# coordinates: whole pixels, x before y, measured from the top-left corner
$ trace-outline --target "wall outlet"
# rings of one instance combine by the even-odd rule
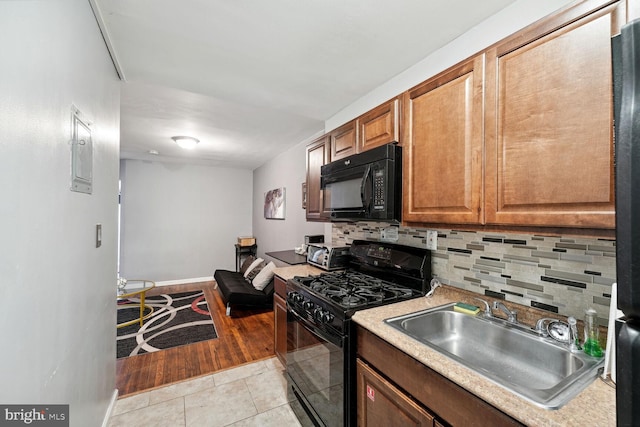
[[[436,230],[427,230],[426,239],[426,245],[427,249],[432,250],[437,250],[437,240],[438,234]]]
[[[381,230],[381,240],[386,241],[393,242],[397,242],[399,237],[398,232],[398,227],[388,227]]]

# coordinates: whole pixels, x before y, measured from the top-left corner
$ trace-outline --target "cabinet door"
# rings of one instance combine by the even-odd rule
[[[576,21],[585,12],[579,6],[529,29],[517,38],[511,38],[491,49],[487,54],[486,139],[486,223],[497,224],[610,228],[615,226],[612,74],[611,67],[611,36],[617,33],[624,18],[624,7],[618,2]]]
[[[357,135],[356,122],[352,121],[343,125],[329,133],[331,152],[330,162],[332,161],[352,155],[356,153],[356,145]]]
[[[325,135],[307,146],[306,154],[307,172],[306,185],[307,197],[306,216],[307,220],[323,220],[329,217],[325,211],[323,193],[320,187],[320,170],[321,166],[327,163],[329,159],[329,151],[328,136]]]
[[[274,294],[274,346],[276,355],[282,364],[286,367],[287,337],[287,311],[286,302],[283,298],[276,294]]]
[[[371,427],[378,426],[382,427],[427,426],[433,426],[434,420],[432,415],[389,382],[358,359],[357,364],[357,409],[358,427]]]
[[[399,110],[400,102],[398,97],[375,108],[361,116],[357,121],[358,125],[358,152],[362,152],[392,142],[400,142],[400,119]]]
[[[482,130],[483,74],[484,56],[479,56],[448,70],[405,93],[403,101],[404,131],[403,156],[403,222],[471,224],[482,222],[482,149],[483,145]]]

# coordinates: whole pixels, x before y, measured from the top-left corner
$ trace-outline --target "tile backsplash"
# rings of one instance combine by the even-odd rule
[[[605,326],[608,319],[611,287],[616,280],[616,240],[567,236],[547,236],[528,234],[494,233],[442,229],[438,229],[437,251],[432,251],[432,275],[448,285],[565,315],[583,319],[585,310],[591,307],[597,311],[599,323]],[[332,223],[332,244],[349,244],[356,239],[380,240],[382,231],[389,224],[372,222]],[[426,229],[398,226],[398,244],[420,247],[426,247]]]

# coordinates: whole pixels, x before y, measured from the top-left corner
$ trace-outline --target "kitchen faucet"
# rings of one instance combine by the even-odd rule
[[[503,303],[494,300],[493,305],[493,310],[498,309],[504,312],[508,316],[507,319],[508,323],[518,324],[517,316],[517,312],[509,310]],[[484,309],[483,316],[487,318],[493,318],[494,316],[491,307],[487,301],[483,299],[474,297],[474,299],[479,301],[484,304]]]
[[[510,323],[518,323],[517,318],[517,313],[518,312],[509,310],[503,303],[498,301],[494,301],[493,304],[493,310],[498,309],[504,312],[507,316],[507,321]]]

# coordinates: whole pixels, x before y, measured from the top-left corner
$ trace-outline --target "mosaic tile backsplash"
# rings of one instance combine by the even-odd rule
[[[612,284],[616,281],[616,253],[615,240],[605,239],[524,234],[495,233],[438,229],[438,251],[432,251],[432,275],[445,284],[524,305],[539,308],[564,315],[583,319],[585,310],[591,307],[598,311],[598,320],[601,325],[607,325]],[[332,223],[332,244],[337,245],[349,244],[356,239],[381,240],[381,231],[390,226],[382,222]],[[397,244],[420,247],[426,247],[426,229],[399,226]]]

